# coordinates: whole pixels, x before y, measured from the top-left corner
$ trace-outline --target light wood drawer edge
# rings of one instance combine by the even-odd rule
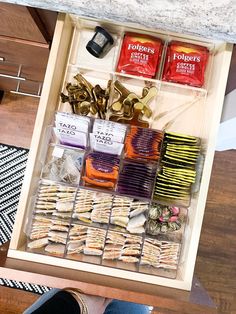
[[[202,304],[197,304],[193,296],[201,295],[204,291],[198,281],[194,279],[193,288],[190,294],[186,291],[157,286],[153,286],[149,284],[132,285],[131,281],[126,281],[122,283],[114,285],[113,278],[109,282],[107,279],[98,284],[97,276],[89,280],[87,273],[84,274],[80,272],[78,275],[64,268],[53,267],[53,271],[47,270],[53,266],[48,266],[46,270],[37,263],[24,262],[24,267],[27,271],[20,270],[23,263],[23,261],[18,261],[17,270],[14,269],[14,263],[12,263],[12,258],[11,260],[4,269],[0,267],[0,272],[2,269],[5,273],[5,276],[10,279],[20,281],[24,280],[26,282],[58,288],[72,287],[80,289],[85,293],[103,297],[145,304],[158,307],[159,311],[161,309],[173,310],[174,313],[189,314],[194,314],[205,313],[203,314],[217,313],[216,308],[211,304],[207,303],[207,300],[201,300]]]
[[[61,82],[60,78],[63,76],[68,53],[68,48],[72,33],[72,29],[69,16],[63,14],[59,14],[55,30],[55,35],[53,41],[46,72],[40,101],[34,128],[28,160],[25,175],[25,179],[22,186],[22,189],[18,207],[13,231],[10,246],[10,248],[15,249],[19,248],[24,240],[22,233],[23,226],[26,213],[25,210],[28,206],[28,196],[31,192],[32,181],[35,174],[35,170],[37,167],[36,163],[42,141],[42,136],[44,132],[44,127],[51,123],[52,112],[55,112],[61,86]]]

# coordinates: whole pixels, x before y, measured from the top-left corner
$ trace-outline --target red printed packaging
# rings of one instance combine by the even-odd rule
[[[123,40],[119,61],[117,67],[117,71],[123,73],[152,78],[156,76],[160,62],[162,50],[163,45],[161,40],[157,38],[148,35],[133,33],[126,33]]]
[[[169,45],[167,49],[167,53],[166,60],[164,68],[163,76],[163,80],[173,82],[189,85],[197,87],[202,87],[204,83],[204,76],[209,54],[208,48],[197,45],[175,41],[172,41]]]

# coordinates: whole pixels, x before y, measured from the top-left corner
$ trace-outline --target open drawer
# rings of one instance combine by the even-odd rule
[[[194,268],[208,188],[210,178],[217,132],[221,114],[231,55],[232,45],[221,42],[216,42],[173,33],[166,33],[154,30],[142,29],[136,29],[130,25],[119,25],[106,22],[82,19],[68,15],[60,14],[58,19],[41,97],[24,181],[10,246],[7,256],[17,259],[62,267],[73,272],[79,271],[98,274],[104,279],[107,275],[111,284],[114,276],[124,282],[129,281],[129,286],[135,286],[139,282],[187,290],[191,289]],[[151,119],[150,126],[154,129],[162,129],[168,124],[168,131],[195,136],[201,139],[202,157],[202,165],[199,177],[199,188],[192,194],[191,201],[187,209],[187,218],[181,241],[181,249],[177,271],[174,276],[166,276],[161,273],[149,272],[147,267],[144,272],[131,267],[118,267],[84,258],[76,260],[66,258],[31,252],[27,248],[26,226],[32,215],[32,198],[37,190],[42,170],[42,162],[48,145],[45,139],[45,130],[54,123],[56,111],[71,111],[70,107],[60,101],[60,93],[65,89],[65,85],[78,71],[94,84],[101,84],[109,79],[114,80],[118,79],[130,89],[138,93],[141,87],[147,81],[155,85],[158,91],[157,99],[158,109],[153,102],[152,109],[157,116],[169,109],[173,114],[167,119]],[[171,40],[179,40],[205,46],[211,50],[209,64],[206,74],[206,83],[204,88],[200,88],[166,82],[161,81],[161,74],[155,79],[146,79],[115,73],[115,67],[119,53],[122,35],[126,31],[130,31],[142,33],[149,33],[167,42]],[[108,62],[104,64],[103,58],[93,65],[90,59],[86,59],[83,50],[84,45],[90,39],[94,29],[99,23],[115,34],[117,43],[108,58]],[[175,113],[173,106],[180,106],[190,102],[195,102],[189,108],[180,114]],[[118,282],[114,279],[114,285]]]

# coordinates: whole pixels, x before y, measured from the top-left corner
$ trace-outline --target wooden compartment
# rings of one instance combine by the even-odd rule
[[[110,282],[115,277],[130,281],[131,287],[137,285],[137,281],[157,285],[187,290],[191,289],[192,280],[199,239],[213,160],[216,137],[221,114],[232,49],[232,45],[221,42],[196,38],[189,36],[167,33],[146,29],[137,29],[127,26],[92,20],[87,20],[60,14],[58,19],[43,88],[37,117],[24,181],[8,256],[13,258],[67,268],[73,272],[78,270],[110,277]],[[115,72],[116,62],[119,53],[122,35],[127,30],[152,34],[167,41],[173,38],[210,47],[211,51],[211,57],[207,73],[206,84],[204,88],[198,88],[164,82],[158,79],[151,80],[158,88],[158,94],[155,101],[157,105],[152,104],[154,111],[154,117],[150,121],[150,127],[157,129],[161,129],[167,125],[170,131],[196,136],[201,138],[204,162],[199,188],[194,191],[188,211],[188,217],[182,240],[180,261],[176,278],[167,278],[147,273],[139,273],[132,271],[100,265],[84,263],[84,262],[26,252],[25,247],[27,239],[24,231],[27,220],[31,217],[30,206],[31,198],[36,192],[42,167],[41,161],[46,149],[45,144],[45,129],[54,122],[55,111],[71,111],[70,106],[61,103],[59,97],[72,73],[80,70],[102,83],[108,77],[114,79],[118,76],[139,88],[139,82],[147,82],[143,78],[126,76]],[[80,46],[98,23],[115,34],[117,41],[115,47],[110,52],[107,65],[98,59],[93,62],[86,58],[83,52],[81,56]],[[164,115],[162,119],[154,118],[169,109],[171,118]],[[176,105],[187,110],[179,112],[174,109]],[[87,35],[80,41],[79,35]],[[186,109],[188,103],[192,104]]]

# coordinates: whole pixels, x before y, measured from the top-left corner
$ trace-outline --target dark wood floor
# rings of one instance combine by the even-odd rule
[[[202,231],[196,264],[195,273],[198,278],[218,306],[220,314],[236,314],[236,151],[227,151],[225,152],[216,152],[214,162]],[[8,94],[4,96],[0,109],[0,142],[13,145],[25,147],[29,147],[37,106],[37,100],[33,98],[24,98],[17,96]],[[9,314],[15,314],[20,313],[38,297],[30,293],[4,287],[0,287],[0,313]],[[0,277],[5,275],[0,273]],[[205,314],[200,311],[199,314]]]
[[[13,145],[26,148],[30,146],[33,129],[39,101],[38,98],[31,97],[25,96],[25,97],[10,93],[8,94],[5,93],[1,102],[0,107],[0,143],[6,144]]]
[[[195,270],[195,274],[202,283],[219,308],[219,313],[236,314],[236,150],[230,151],[216,152],[214,162],[211,179],[203,225],[198,253]]]

